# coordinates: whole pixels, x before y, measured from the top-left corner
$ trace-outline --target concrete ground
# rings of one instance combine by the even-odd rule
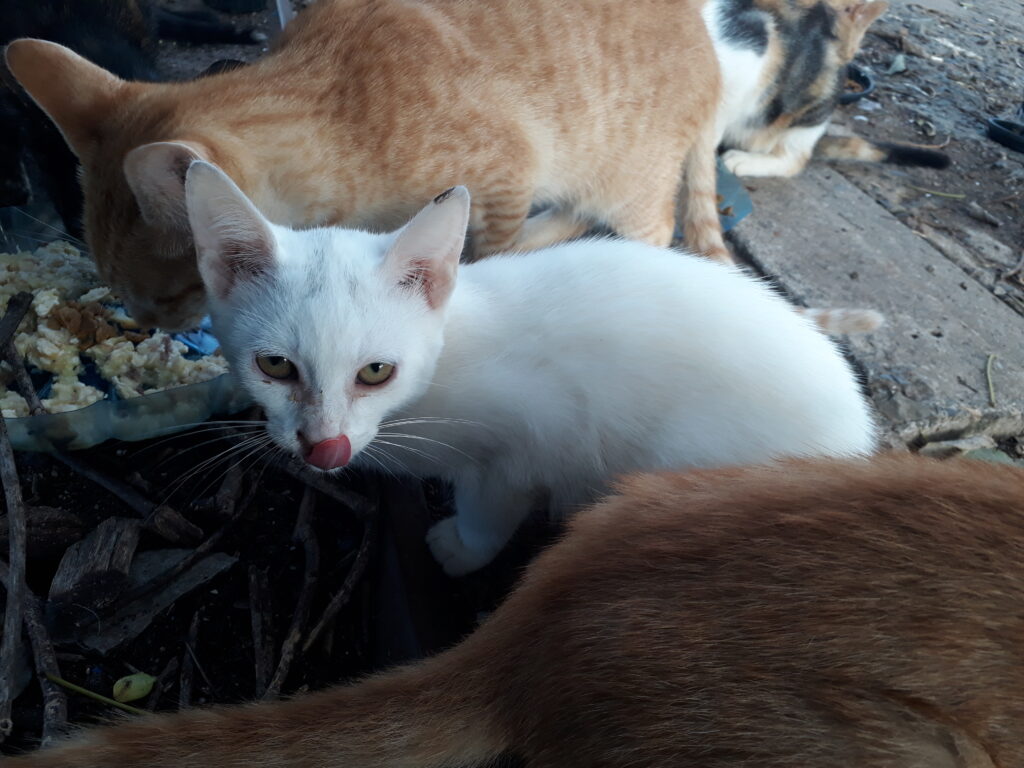
[[[846,338],[850,356],[863,375],[890,445],[912,447],[975,436],[990,436],[999,440],[1024,435],[1024,318],[999,299],[956,262],[921,237],[831,167],[815,164],[795,179],[744,179],[754,201],[754,212],[729,234],[738,253],[780,286],[798,304],[821,307],[867,307],[883,312],[887,323],[874,333]]]

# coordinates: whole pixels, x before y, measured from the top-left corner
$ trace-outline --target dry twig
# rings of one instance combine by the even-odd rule
[[[179,709],[187,709],[191,704],[192,696],[193,674],[195,664],[194,660],[193,649],[197,645],[199,622],[199,612],[197,611],[193,616],[185,643],[185,652],[182,657],[179,696]]]
[[[357,518],[365,520],[375,514],[375,508],[369,499],[340,487],[326,475],[313,469],[296,459],[291,459],[282,466],[285,472],[303,483],[342,505],[354,514]]]
[[[149,581],[125,592],[119,600],[123,605],[146,596],[159,589],[190,569],[197,563],[208,556],[242,515],[251,503],[257,491],[257,487],[254,483],[249,489],[245,498],[240,502],[236,500],[230,512],[230,516],[222,526],[189,554],[168,570]],[[225,484],[230,480],[226,479]]]
[[[179,661],[176,656],[172,656],[168,661],[154,683],[153,688],[146,702],[146,709],[151,711],[155,709],[158,704],[163,692],[167,679],[177,671],[179,666]]]
[[[53,647],[42,621],[42,612],[39,600],[31,591],[25,588],[24,593],[24,621],[33,652],[36,670],[44,696],[44,716],[42,746],[46,746],[63,733],[67,719],[66,696],[60,688],[49,680],[50,677],[60,677],[59,667]],[[10,572],[6,563],[0,562],[0,581],[9,592],[10,586]]]
[[[15,668],[19,662],[26,587],[25,576],[27,537],[26,514],[13,452],[10,442],[5,419],[0,415],[0,481],[3,485],[8,521],[9,551],[9,571],[3,636],[0,640],[0,741],[10,735],[13,729],[11,714],[16,693],[14,689]],[[13,336],[22,318],[31,304],[32,294],[21,292],[11,299],[7,310],[0,322],[0,344],[5,348],[12,343]]]
[[[990,407],[996,407],[996,396],[994,384],[992,376],[992,366],[994,361],[998,356],[994,354],[989,354],[986,363],[986,380],[988,389],[989,403]]]
[[[302,651],[307,653],[323,632],[331,623],[341,609],[348,601],[352,593],[365,571],[369,560],[369,555],[376,527],[376,518],[371,516],[365,519],[363,537],[354,561],[340,589],[332,598],[315,626],[308,636]]]
[[[268,637],[272,614],[268,573],[266,569],[259,569],[251,565],[248,572],[250,610],[253,641],[256,691],[259,696],[265,692],[269,683],[273,665],[273,649]]]
[[[303,545],[305,556],[305,567],[303,583],[289,630],[282,644],[281,655],[276,671],[262,698],[266,700],[277,698],[288,675],[297,648],[306,624],[315,587],[319,566],[319,547],[312,525],[312,519],[315,508],[316,492],[308,486],[304,491],[292,538]]]

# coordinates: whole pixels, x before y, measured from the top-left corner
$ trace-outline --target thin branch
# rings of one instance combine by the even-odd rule
[[[204,559],[211,553],[242,515],[249,506],[258,490],[258,486],[254,483],[249,489],[245,498],[235,504],[230,517],[220,528],[180,561],[149,581],[127,590],[119,597],[118,605],[123,606],[146,597],[162,588]],[[98,621],[97,616],[82,618],[82,627],[90,627]]]
[[[273,665],[272,644],[267,640],[272,617],[272,610],[270,604],[268,571],[251,565],[248,572],[250,610],[254,657],[256,695],[261,695],[266,691],[271,675]]]
[[[0,346],[6,346],[9,340],[13,338],[20,324],[31,305],[33,300],[32,294],[27,292],[18,292],[9,301],[4,315],[0,322]]]
[[[358,518],[364,520],[375,514],[375,505],[367,498],[339,486],[323,473],[312,469],[304,463],[296,459],[291,459],[283,465],[283,469],[286,473],[345,507]]]
[[[355,587],[365,572],[368,563],[371,546],[374,536],[376,524],[376,517],[369,517],[365,520],[363,537],[355,559],[340,589],[332,598],[316,625],[308,635],[303,647],[303,652],[308,652],[326,628],[335,618],[338,613],[347,603]]]
[[[70,682],[56,675],[47,675],[47,678],[50,682],[99,702],[112,707],[120,709],[131,714],[142,715],[149,714],[146,711],[124,703],[114,700],[83,687]]]
[[[293,539],[303,545],[305,557],[305,567],[303,584],[289,630],[282,645],[281,656],[275,673],[262,697],[265,700],[277,698],[287,677],[304,629],[306,625],[314,591],[319,568],[319,548],[312,525],[316,494],[314,490],[307,487],[304,492],[293,533]]]
[[[195,663],[192,649],[197,644],[199,623],[199,612],[197,611],[193,616],[185,643],[186,651],[182,658],[179,694],[179,709],[186,709],[191,705],[192,697],[193,672]]]
[[[43,693],[44,701],[44,717],[42,745],[46,746],[62,735],[67,721],[67,711],[66,696],[58,686],[49,681],[49,677],[60,677],[60,672],[53,646],[42,621],[42,612],[39,599],[26,587],[24,593],[24,622],[32,647],[36,670]],[[0,560],[0,582],[10,591],[10,571],[7,564]]]
[[[11,715],[16,693],[14,689],[15,670],[19,662],[26,587],[25,580],[27,534],[25,505],[22,497],[19,479],[5,419],[0,415],[0,482],[2,482],[7,511],[9,544],[9,577],[7,581],[7,597],[3,628],[3,636],[0,640],[0,741],[10,735],[13,730]],[[22,292],[12,298],[5,314],[0,321],[0,343],[7,345],[31,303],[32,295]]]
[[[168,661],[154,683],[153,688],[146,702],[146,709],[151,711],[155,709],[159,702],[168,678],[178,670],[179,662],[177,656],[172,656]]]
[[[989,402],[990,407],[996,407],[996,394],[992,374],[992,368],[994,360],[998,357],[994,353],[988,355],[985,369],[988,392]]]

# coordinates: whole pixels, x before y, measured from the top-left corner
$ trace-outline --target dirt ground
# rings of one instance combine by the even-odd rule
[[[945,170],[883,166],[836,166],[845,176],[979,280],[1019,312],[1024,314],[1024,285],[1018,276],[1002,279],[1020,262],[1024,237],[1024,155],[1000,145],[984,134],[988,117],[1011,118],[1024,101],[1024,4],[1018,0],[980,0],[971,3],[954,0],[932,0],[928,6],[899,4],[889,10],[870,30],[856,62],[869,68],[879,86],[874,94],[837,110],[835,124],[872,139],[942,145],[954,162]]]
[[[1024,283],[1004,277],[1019,260],[1024,239],[1024,154],[1014,153],[984,137],[984,122],[990,116],[1011,117],[1024,98],[1024,5],[1018,0],[929,0],[929,7],[902,4],[890,10],[869,33],[857,61],[869,67],[879,84],[875,95],[838,110],[836,124],[875,139],[943,145],[955,162],[945,171],[872,166],[842,166],[842,172],[913,229],[977,275],[1000,297],[1024,314]],[[233,565],[162,612],[145,632],[105,656],[69,641],[58,648],[65,678],[107,694],[116,678],[140,669],[156,676],[170,665],[193,661],[192,703],[239,701],[257,696],[250,579],[265,574],[270,588],[265,631],[277,659],[303,579],[305,560],[302,544],[291,539],[302,488],[297,482],[271,470],[259,475],[260,489],[250,507],[215,549],[238,558]],[[423,559],[422,533],[429,521],[445,514],[445,490],[428,486],[425,499],[417,490],[350,477],[351,489],[379,499],[382,523],[374,538],[370,567],[324,641],[297,660],[283,690],[288,693],[319,687],[445,646],[471,629],[479,614],[493,607],[515,579],[522,564],[552,532],[540,523],[523,533],[518,544],[478,576],[455,583],[444,578],[434,564]],[[136,476],[135,487],[153,500],[168,501],[208,536],[225,522],[206,502],[220,478],[221,466],[200,474],[193,484],[168,496],[178,478],[223,447],[200,436],[182,436],[163,444],[109,445],[87,452],[90,464],[121,480]],[[46,456],[21,454],[18,461],[27,502],[73,512],[84,532],[111,515],[135,517],[119,499]],[[358,520],[321,499],[313,522],[321,560],[310,614],[316,617],[347,573],[365,529]],[[190,46],[161,42],[160,65],[167,79],[191,78],[221,58],[249,60],[265,52],[266,46]],[[16,732],[0,749],[6,754],[33,745],[39,737],[41,698],[33,681],[15,707]],[[60,555],[50,552],[30,559],[29,585],[44,596]],[[70,719],[86,723],[109,713],[109,709],[72,694]],[[177,709],[184,684],[180,670],[168,675],[156,708]],[[238,26],[253,26],[272,38],[276,27],[270,12],[234,18]],[[155,534],[143,533],[139,551],[164,549],[170,545]],[[193,6],[194,0],[174,0],[170,5]],[[194,619],[199,633],[189,638]]]

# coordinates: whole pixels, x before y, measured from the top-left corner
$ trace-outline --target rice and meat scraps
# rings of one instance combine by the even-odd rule
[[[35,295],[31,307],[14,338],[17,352],[31,367],[53,375],[48,396],[41,402],[48,413],[61,413],[87,406],[108,396],[104,391],[79,379],[90,360],[118,398],[126,399],[215,378],[228,370],[226,360],[217,353],[189,360],[187,346],[163,332],[143,332],[125,313],[108,287],[102,286],[91,261],[68,243],[56,241],[30,252],[0,254],[0,312],[4,311],[12,296],[23,290]],[[10,388],[14,373],[6,363],[0,363],[0,413],[7,418],[29,416],[29,407],[22,395]]]

